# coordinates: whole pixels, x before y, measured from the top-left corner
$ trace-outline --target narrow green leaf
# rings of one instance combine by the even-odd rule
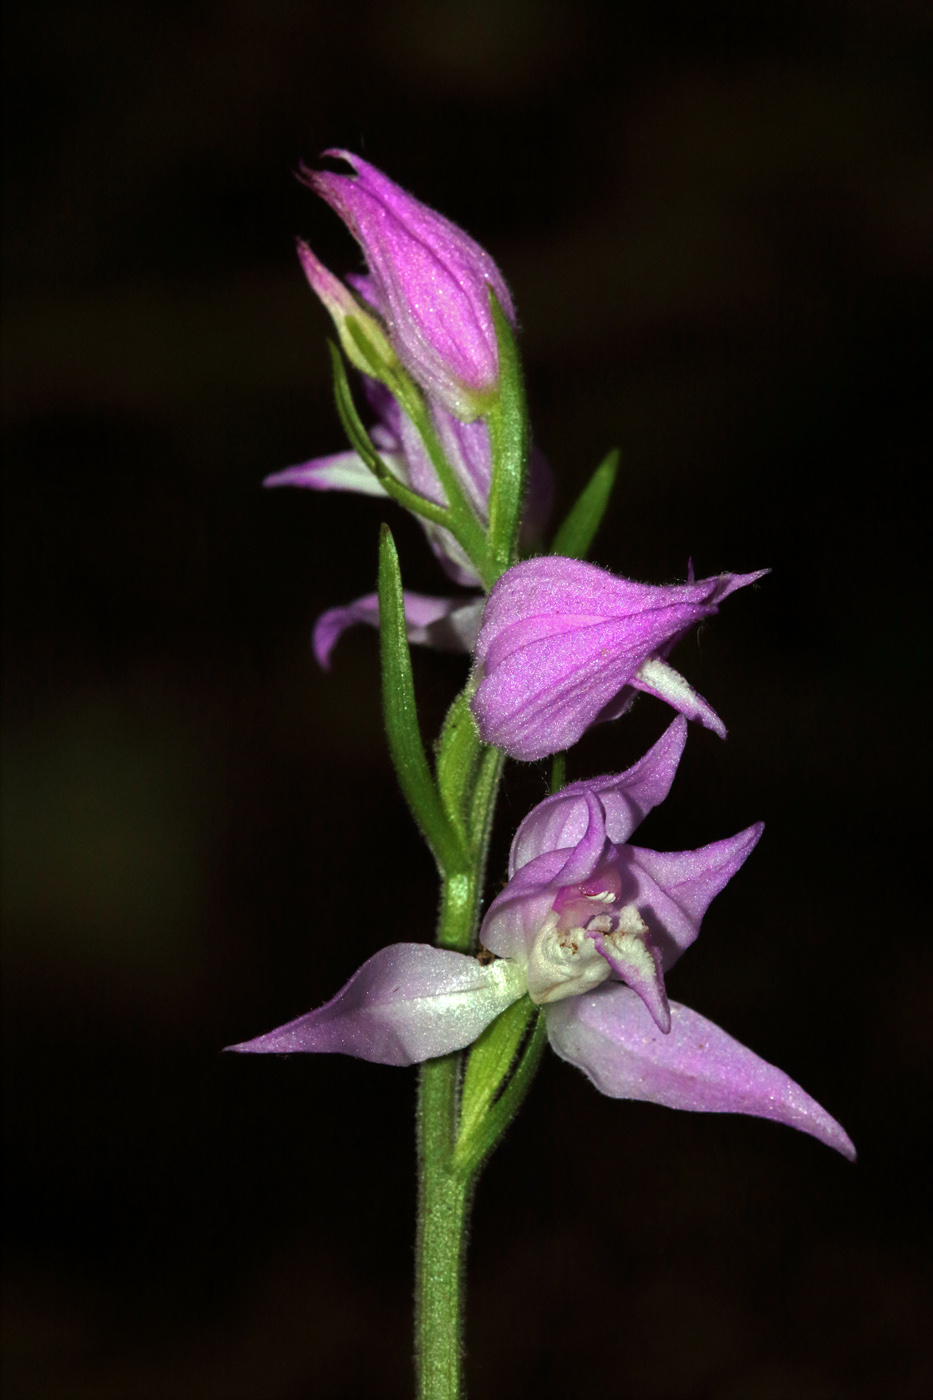
[[[551,554],[577,559],[585,559],[607,508],[618,470],[620,453],[614,449],[606,457],[593,474],[562,523],[555,536],[551,548]]]
[[[470,799],[473,791],[475,771],[483,746],[470,706],[474,686],[470,683],[457,697],[447,714],[438,744],[436,769],[438,786],[444,807],[463,840],[467,840],[467,821]]]
[[[487,529],[472,507],[454,468],[450,463],[439,436],[429,407],[418,394],[403,406],[417,430],[443,489],[447,504],[445,525],[458,539],[478,573],[482,576],[487,553]]]
[[[383,710],[390,752],[404,796],[442,872],[448,874],[465,868],[463,846],[445,811],[429,768],[419,728],[408,640],[406,630],[402,584],[397,553],[390,530],[382,525],[379,559],[379,599]]]
[[[511,1068],[535,1008],[527,994],[500,1014],[482,1033],[472,1046],[467,1063],[462,1089],[459,1143],[468,1152],[470,1143]]]
[[[485,863],[495,806],[495,798],[505,759],[504,751],[493,746],[487,746],[480,762],[474,785],[469,818],[473,853]]]
[[[489,541],[490,577],[486,579],[487,587],[514,562],[527,482],[527,459],[529,447],[529,428],[521,359],[512,329],[494,293],[490,290],[491,309],[497,336],[499,367],[499,392],[487,416],[492,460],[492,470],[489,503]]]
[[[357,412],[340,351],[333,342],[328,342],[332,363],[335,399],[342,425],[352,446],[389,495],[400,504],[414,513],[441,525],[450,525],[449,512],[403,484],[390,470],[377,451]]]
[[[477,1113],[479,1094],[477,1089],[475,1103],[470,1105],[470,1130],[468,1134],[462,1129],[454,1154],[454,1167],[466,1177],[477,1171],[486,1156],[492,1151],[523,1103],[537,1072],[547,1039],[545,1017],[541,1008],[536,1008],[528,1001],[529,1014],[537,1014],[515,1068],[498,1098],[488,1098],[482,1113]],[[524,998],[506,1011],[493,1025],[492,1030],[505,1017],[514,1016],[516,1021],[526,1002]],[[526,1016],[522,1031],[529,1022]]]

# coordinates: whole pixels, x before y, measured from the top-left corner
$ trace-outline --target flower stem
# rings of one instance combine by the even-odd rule
[[[425,1061],[420,1068],[417,1130],[419,1193],[416,1275],[416,1352],[419,1400],[462,1400],[463,1306],[467,1228],[472,1195],[482,1156],[467,1160],[455,1157],[460,1131],[460,1105],[464,1052]],[[444,797],[450,810],[465,817],[466,851],[459,871],[449,871],[443,881],[437,939],[438,945],[467,953],[474,948],[488,851],[489,834],[502,772],[502,754],[488,749],[480,760],[468,743],[459,754],[456,736],[451,728],[439,759]],[[489,1151],[504,1131],[504,1122],[498,1132],[489,1133]]]
[[[417,1259],[416,1329],[419,1400],[461,1400],[462,1324],[462,1286],[466,1246],[466,1227],[472,1190],[472,1176],[453,1169],[453,1148],[456,1134],[461,1054],[456,1054],[425,1062],[420,1070],[418,1123],[419,1173],[419,1213]]]

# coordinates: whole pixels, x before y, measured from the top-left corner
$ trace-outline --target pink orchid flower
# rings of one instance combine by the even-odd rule
[[[231,1048],[238,1051],[343,1053],[382,1063],[404,1066],[467,1047],[508,1006],[525,994],[544,1009],[548,1039],[557,1054],[580,1068],[603,1094],[696,1111],[745,1113],[794,1126],[854,1160],[856,1150],[842,1127],[795,1082],[697,1012],[668,999],[663,976],[695,940],[708,905],[736,873],[760,837],[762,824],[695,851],[662,854],[627,844],[639,821],[668,794],[686,740],[686,721],[679,717],[640,762],[620,775],[574,783],[537,806],[521,825],[512,844],[509,882],[489,907],[480,934],[483,947],[497,956],[490,962],[417,942],[391,945],[369,958],[331,1002],[263,1036]]]
[[[762,577],[767,570],[742,575],[730,574],[668,586],[639,584],[582,561],[546,555],[517,565],[501,576],[489,595],[475,649],[479,684],[471,704],[483,739],[521,760],[534,760],[570,747],[591,724],[620,716],[630,705],[636,690],[653,694],[725,738],[726,728],[711,707],[665,659],[671,649],[697,622],[716,613],[722,599]]]

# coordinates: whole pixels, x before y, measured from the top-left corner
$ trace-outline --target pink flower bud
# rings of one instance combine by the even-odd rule
[[[359,243],[368,262],[370,302],[382,317],[399,360],[425,392],[465,423],[481,415],[497,392],[499,373],[497,342],[490,305],[490,289],[494,292],[506,316],[514,324],[514,308],[505,281],[489,254],[453,223],[415,199],[371,165],[346,151],[333,150],[324,153],[347,161],[354,168],[354,176],[302,169],[306,182],[336,210]]]

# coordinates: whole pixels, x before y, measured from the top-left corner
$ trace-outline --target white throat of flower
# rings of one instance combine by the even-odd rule
[[[563,926],[558,912],[552,910],[538,933],[531,950],[527,967],[528,991],[532,1001],[538,1004],[545,1004],[582,994],[596,987],[610,975],[612,968],[605,954],[619,956],[625,962],[644,965],[645,972],[653,969],[652,955],[645,942],[648,929],[634,905],[627,905],[614,911],[615,896],[608,890],[586,897],[592,905],[604,912],[595,913],[585,923],[570,927]]]
[[[543,1004],[578,995],[596,986],[608,977],[611,970],[609,964],[600,954],[583,927],[561,928],[558,914],[552,910],[537,936],[529,957],[527,972],[529,994],[533,1002]]]

